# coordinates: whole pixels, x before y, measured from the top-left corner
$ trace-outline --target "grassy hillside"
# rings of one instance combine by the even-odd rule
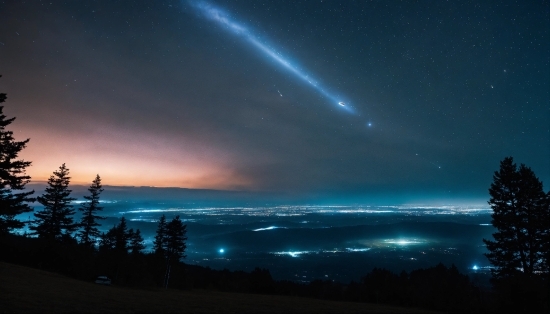
[[[157,289],[147,290],[141,290],[110,286],[102,286],[91,283],[79,281],[56,274],[25,267],[0,262],[0,313],[17,312],[93,312],[112,313],[116,312],[133,313],[173,312],[196,313],[289,313],[293,312],[308,313],[431,313],[427,311],[381,305],[327,301],[303,298],[279,296],[227,293],[199,290],[186,291]]]

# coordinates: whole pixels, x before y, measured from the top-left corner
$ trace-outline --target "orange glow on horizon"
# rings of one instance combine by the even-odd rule
[[[40,130],[36,127],[24,132],[17,132],[16,139],[32,138],[26,148],[21,152],[20,157],[33,163],[27,170],[27,174],[31,176],[31,183],[44,182],[64,163],[70,170],[71,184],[89,185],[98,173],[104,185],[127,186],[179,187],[183,188],[202,189],[234,190],[253,189],[253,181],[237,174],[230,166],[231,159],[235,157],[217,149],[186,139],[177,139],[103,129],[92,134],[67,134],[49,129]]]

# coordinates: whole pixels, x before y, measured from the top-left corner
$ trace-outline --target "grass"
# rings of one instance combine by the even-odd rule
[[[205,290],[192,290],[188,291],[156,289],[144,290],[112,286],[102,286],[89,282],[80,281],[57,274],[21,266],[0,262],[0,313],[20,312],[51,312],[60,313],[64,312],[79,313],[93,312],[110,313],[169,313],[173,312],[184,313],[434,313],[429,311],[372,304],[328,301],[295,297],[217,292]]]

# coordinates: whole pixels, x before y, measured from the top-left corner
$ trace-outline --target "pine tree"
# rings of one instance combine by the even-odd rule
[[[35,201],[30,196],[35,192],[33,191],[14,193],[14,191],[21,191],[25,189],[25,185],[30,182],[30,176],[26,175],[26,168],[30,166],[31,162],[18,159],[18,155],[26,146],[30,139],[22,141],[15,141],[12,131],[7,131],[5,128],[13,122],[15,118],[6,119],[6,117],[3,113],[3,106],[0,106],[0,235],[6,234],[15,229],[22,228],[25,224],[14,217],[23,213],[32,211],[32,208],[26,203]],[[4,102],[6,98],[6,94],[0,92],[0,103]]]
[[[171,264],[174,262],[178,263],[181,259],[186,257],[184,254],[186,247],[185,241],[187,240],[186,233],[186,224],[185,226],[177,215],[175,218],[166,225],[166,230],[164,246],[163,248],[166,259],[166,270],[164,280],[164,287],[167,288],[170,277],[171,268]]]
[[[186,243],[185,243],[187,239],[186,234],[186,224],[185,226],[177,215],[172,221],[167,224],[167,227],[165,249],[166,254],[170,260],[178,261],[182,258],[186,257],[184,254],[186,247]]]
[[[111,229],[106,233],[105,232],[101,233],[100,237],[99,246],[99,251],[101,252],[105,252],[109,251],[114,250],[116,238],[116,228],[114,227]]]
[[[125,217],[121,217],[119,223],[115,225],[106,233],[102,233],[100,236],[99,250],[104,252],[107,251],[113,251],[122,256],[128,254],[129,251],[133,254],[139,254],[145,247],[144,240],[139,229],[135,231],[132,229],[128,229]]]
[[[123,252],[127,253],[128,249],[129,239],[129,235],[127,227],[127,225],[125,217],[121,217],[119,224],[114,227],[115,233],[115,239],[114,248],[116,251]]]
[[[70,181],[69,170],[63,163],[58,171],[54,171],[52,176],[48,180],[48,186],[42,196],[37,197],[37,201],[44,206],[44,210],[35,213],[34,216],[37,218],[34,223],[30,228],[41,238],[54,239],[60,240],[65,232],[65,235],[72,233],[77,228],[77,224],[74,223],[73,218],[75,212],[70,203],[76,199],[69,196],[72,191],[67,188]]]
[[[144,240],[139,229],[137,229],[134,233],[133,229],[130,229],[128,233],[129,243],[129,249],[132,255],[137,255],[141,253],[144,248],[145,250]]]
[[[93,246],[96,239],[100,236],[100,232],[96,227],[101,225],[96,220],[105,219],[105,217],[96,215],[96,212],[100,211],[104,208],[101,207],[99,202],[100,194],[103,191],[101,183],[101,179],[99,175],[97,175],[89,189],[90,195],[84,197],[86,200],[79,209],[83,214],[80,223],[82,230],[78,233],[80,238],[81,243],[87,246]]]
[[[544,258],[543,257],[544,263],[544,267],[548,272],[547,274],[550,278],[550,228],[546,228],[542,227],[543,232],[542,237],[543,246]],[[539,222],[541,224],[548,224],[548,221],[550,221],[550,191],[548,191],[546,195],[545,200],[543,200],[543,208],[546,208],[546,210],[543,210],[543,215]]]
[[[166,242],[167,226],[166,219],[165,215],[162,215],[159,221],[155,237],[155,239],[153,243],[153,250],[155,254],[160,255],[164,255],[165,251]]]
[[[544,273],[548,273],[547,250],[547,236],[550,230],[549,211],[548,201],[544,192],[542,183],[535,175],[531,169],[522,164],[518,169],[512,157],[507,157],[500,163],[500,170],[495,172],[489,192],[491,196],[489,203],[493,209],[492,224],[498,230],[493,235],[495,241],[483,239],[490,253],[485,254],[491,263],[495,267],[492,272],[494,279],[500,279],[522,273],[528,275]]]

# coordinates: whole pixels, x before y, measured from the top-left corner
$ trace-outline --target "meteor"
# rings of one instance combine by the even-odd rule
[[[189,1],[190,5],[198,11],[205,18],[217,24],[233,34],[241,38],[249,44],[254,47],[282,67],[312,87],[331,102],[332,104],[339,105],[338,107],[347,111],[353,114],[353,110],[350,106],[345,106],[342,100],[325,89],[320,83],[313,79],[310,75],[291,63],[286,57],[268,46],[244,26],[233,20],[230,15],[221,9],[211,4],[204,1]]]

